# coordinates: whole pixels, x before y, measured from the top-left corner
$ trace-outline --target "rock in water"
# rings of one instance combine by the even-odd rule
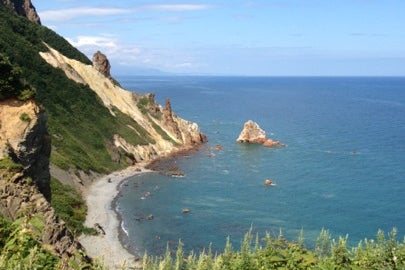
[[[248,120],[244,125],[244,127],[242,131],[237,139],[237,142],[242,143],[252,143],[261,144],[266,147],[282,146],[286,146],[278,141],[274,141],[271,139],[266,137],[266,132],[262,129],[260,127],[257,123],[251,120]]]
[[[237,142],[244,143],[256,143],[263,144],[266,140],[266,132],[260,128],[260,126],[255,122],[251,120],[248,120],[244,125],[244,127],[237,140]]]

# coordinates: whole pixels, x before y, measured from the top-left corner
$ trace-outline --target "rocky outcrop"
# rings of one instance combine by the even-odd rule
[[[266,132],[259,127],[259,125],[251,120],[248,120],[244,125],[244,127],[239,136],[237,140],[237,142],[246,143],[257,143],[262,144],[265,142],[266,138]]]
[[[9,156],[18,163],[24,166],[26,174],[30,176],[46,199],[50,200],[50,189],[49,159],[51,148],[50,138],[47,131],[46,122],[47,117],[44,111],[33,101],[24,102],[14,99],[10,99],[0,102],[0,159]]]
[[[195,123],[190,122],[179,117],[172,110],[172,103],[168,100],[166,101],[165,108],[156,103],[154,94],[146,94],[142,95],[123,89],[107,76],[103,75],[100,69],[107,71],[109,65],[99,53],[96,53],[99,62],[104,62],[96,65],[105,67],[96,69],[95,64],[91,65],[86,65],[76,60],[68,58],[52,48],[48,45],[48,51],[39,53],[48,63],[57,68],[62,69],[69,78],[81,84],[86,84],[99,96],[103,103],[110,111],[112,115],[115,115],[114,108],[129,116],[141,126],[155,142],[147,145],[132,145],[118,134],[114,138],[113,144],[135,158],[136,162],[147,162],[157,158],[167,156],[184,149],[192,148],[203,143],[207,140],[206,136],[200,132],[199,126]]]
[[[25,17],[29,20],[35,23],[40,24],[41,24],[40,18],[36,11],[35,7],[32,5],[31,0],[0,0],[0,5],[7,7],[7,8],[21,16]]]
[[[111,80],[112,80],[112,78],[110,72],[111,66],[108,59],[107,59],[106,55],[105,55],[99,51],[97,51],[93,56],[92,60],[94,68],[107,78]]]
[[[67,264],[69,260],[75,260],[79,265],[89,261],[79,242],[77,242],[72,234],[67,228],[65,223],[58,218],[50,204],[51,195],[50,190],[49,159],[51,146],[46,127],[46,113],[32,100],[24,102],[13,99],[0,101],[0,160],[10,159],[22,167],[14,170],[4,166],[0,168],[0,213],[12,220],[23,217],[29,221],[33,217],[43,225],[37,240],[42,243],[44,247],[59,257]]]
[[[0,169],[0,213],[12,220],[14,220],[23,216],[28,219],[35,216],[43,225],[43,230],[40,234],[38,241],[42,243],[44,247],[62,259],[63,264],[67,265],[70,264],[69,260],[73,260],[80,264],[84,264],[90,261],[80,243],[76,241],[73,235],[67,228],[65,222],[60,219],[55,213],[50,204],[40,192],[34,184],[30,183],[30,178],[26,177],[27,172],[20,172],[7,176]]]
[[[266,137],[266,132],[262,129],[260,127],[257,123],[251,120],[250,120],[245,123],[242,131],[237,139],[237,142],[242,143],[250,143],[261,144],[264,146],[269,147],[280,146],[284,146],[283,144],[278,141],[273,141],[273,140]]]
[[[170,100],[167,98],[165,103],[165,107],[163,110],[164,123],[168,128],[176,137],[178,140],[182,140],[182,136],[177,123],[174,120],[171,104]]]

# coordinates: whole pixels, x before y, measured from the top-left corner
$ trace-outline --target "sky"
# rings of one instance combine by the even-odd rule
[[[176,74],[206,75],[265,76],[405,76],[405,0],[244,0],[196,0],[159,0],[127,1],[32,0],[41,19],[42,24],[52,29],[61,35],[90,58],[98,49],[110,59],[112,75],[130,75],[146,72],[151,75],[158,71]]]

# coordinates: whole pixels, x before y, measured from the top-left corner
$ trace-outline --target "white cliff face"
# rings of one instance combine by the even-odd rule
[[[67,77],[78,83],[87,84],[100,98],[104,104],[110,111],[113,116],[114,114],[113,109],[114,107],[129,116],[148,132],[155,141],[155,143],[144,146],[130,144],[117,134],[114,138],[115,145],[134,155],[136,161],[147,161],[159,157],[167,155],[177,150],[200,144],[206,140],[205,136],[201,134],[197,124],[189,122],[180,118],[171,112],[171,108],[163,108],[154,103],[153,95],[142,95],[131,92],[124,89],[115,84],[111,78],[107,78],[92,66],[84,64],[79,61],[67,58],[52,48],[48,46],[49,51],[39,53],[53,67],[62,69],[65,73]],[[137,104],[143,99],[148,100],[149,104],[153,105],[152,112],[147,110],[141,111]],[[162,133],[157,131],[156,124],[162,131],[167,134],[169,138],[163,138]],[[155,116],[160,114],[160,118]]]

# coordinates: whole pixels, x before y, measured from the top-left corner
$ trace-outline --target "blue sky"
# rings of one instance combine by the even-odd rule
[[[140,69],[156,69],[166,72],[188,74],[283,76],[405,76],[405,0],[268,0],[198,1],[182,0],[174,1],[164,0],[124,1],[32,0],[42,20],[42,24],[56,31],[91,58],[92,54],[98,50],[106,54],[111,62],[113,75],[133,74]]]

